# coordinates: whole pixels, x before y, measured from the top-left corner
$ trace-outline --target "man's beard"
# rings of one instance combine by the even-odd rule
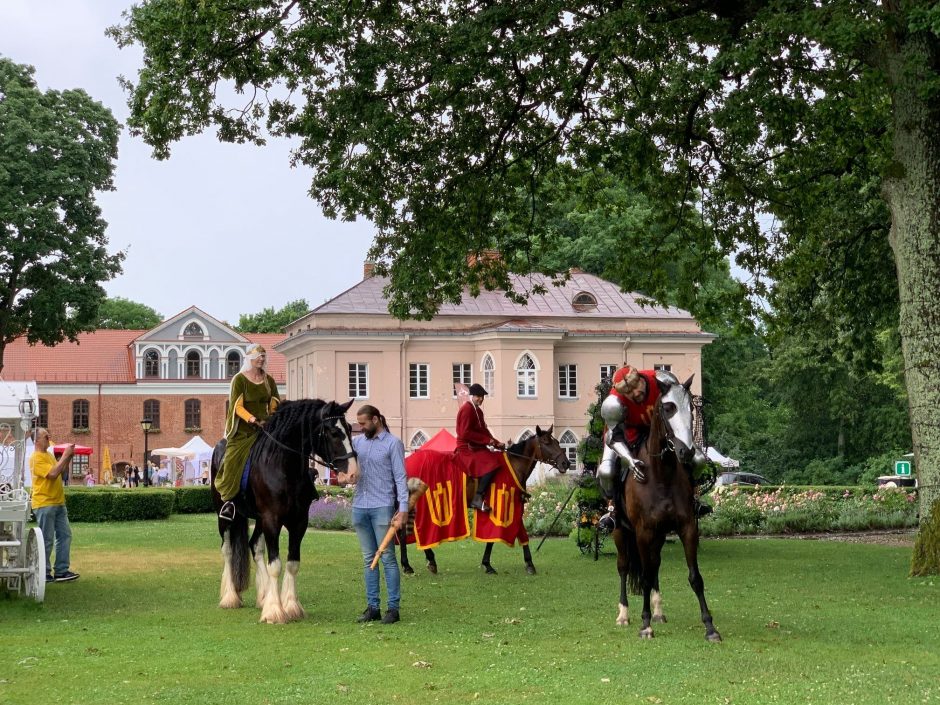
[[[374,428],[368,430],[364,429],[364,433],[367,438],[371,439],[375,437],[378,431],[378,427],[372,427]]]

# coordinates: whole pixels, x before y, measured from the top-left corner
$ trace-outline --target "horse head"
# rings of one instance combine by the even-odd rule
[[[327,402],[320,409],[317,415],[319,429],[315,446],[315,452],[328,464],[343,472],[358,472],[357,455],[352,446],[352,429],[346,418],[346,414],[353,403],[353,399],[343,405],[333,401]]]
[[[536,425],[537,453],[536,459],[549,464],[556,468],[560,473],[564,474],[570,467],[570,462],[566,451],[560,445],[558,441],[552,434],[553,429],[553,425],[544,431]]]
[[[692,397],[690,389],[694,375],[685,382],[680,384],[677,378],[670,371],[658,370],[655,375],[661,394],[659,405],[661,417],[665,423],[667,439],[674,449],[680,463],[698,465],[706,461],[704,453],[694,444],[693,427]]]

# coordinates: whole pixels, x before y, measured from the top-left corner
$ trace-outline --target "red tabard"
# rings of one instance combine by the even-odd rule
[[[422,550],[435,547],[444,542],[462,540],[470,534],[466,502],[465,476],[452,453],[429,450],[414,452],[406,461],[407,476],[418,478],[428,486],[427,491],[420,497],[415,505],[414,531],[417,547]]]
[[[492,435],[486,425],[482,409],[477,407],[471,402],[467,402],[460,407],[456,421],[456,435],[457,439],[456,454],[459,461],[464,470],[469,476],[477,478],[497,468],[501,463],[501,453],[487,450],[484,446],[490,443],[499,442]]]
[[[475,511],[473,530],[473,538],[478,541],[490,543],[500,541],[512,547],[517,539],[522,546],[529,544],[529,538],[523,523],[523,510],[522,493],[524,489],[510,466],[507,456],[503,455],[503,462],[489,489],[486,501],[492,509],[489,513]]]
[[[639,404],[637,404],[612,388],[610,395],[618,399],[624,411],[624,418],[623,422],[625,437],[628,444],[634,444],[642,431],[649,429],[651,423],[651,419],[660,396],[660,391],[655,376],[655,370],[645,370],[638,373],[647,381],[647,392],[645,400]]]

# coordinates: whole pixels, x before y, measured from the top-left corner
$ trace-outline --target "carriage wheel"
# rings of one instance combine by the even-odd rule
[[[46,584],[46,563],[44,542],[41,529],[34,527],[27,534],[25,544],[26,549],[23,555],[24,565],[28,570],[21,580],[21,591],[38,602],[43,602]]]

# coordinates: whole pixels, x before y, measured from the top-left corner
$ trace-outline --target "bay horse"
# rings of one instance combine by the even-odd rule
[[[636,456],[645,466],[646,483],[640,484],[631,472],[617,495],[617,517],[628,517],[629,526],[619,520],[613,534],[618,553],[617,567],[620,578],[620,597],[617,625],[629,625],[627,594],[628,579],[632,593],[643,595],[641,638],[654,638],[651,622],[667,622],[662,612],[659,579],[662,547],[669,532],[676,531],[682,543],[689,572],[688,581],[698,600],[706,639],[711,642],[721,642],[721,636],[715,628],[705,599],[704,584],[697,562],[699,535],[697,519],[693,505],[694,489],[685,465],[703,460],[702,451],[694,445],[692,430],[692,401],[689,389],[693,378],[682,384],[669,372],[657,371],[657,381],[661,395],[652,418],[648,437]]]
[[[305,613],[296,596],[296,577],[299,567],[301,544],[308,526],[309,507],[317,494],[307,459],[315,454],[329,466],[345,471],[358,466],[351,442],[351,428],[344,416],[354,401],[343,404],[315,399],[282,402],[259,433],[249,453],[247,488],[235,503],[240,508],[233,521],[219,520],[219,531],[222,541],[223,570],[219,606],[225,609],[242,607],[241,593],[248,587],[251,556],[256,564],[256,604],[262,610],[260,622],[281,623],[302,619]],[[213,484],[224,454],[226,442],[223,438],[214,448],[211,464],[212,495],[217,512],[223,503]],[[279,553],[279,539],[282,526],[288,530],[288,553],[282,588],[278,584],[281,568]],[[256,519],[250,540],[248,536],[248,518]],[[264,544],[258,541],[263,533]],[[263,557],[267,548],[267,562]]]
[[[552,433],[553,425],[543,431],[538,425],[535,434],[508,447],[506,453],[515,474],[524,488],[537,462],[543,462],[551,465],[563,474],[569,469],[570,463],[566,453]],[[414,572],[408,560],[405,536],[406,528],[399,532],[402,571],[408,575]],[[487,574],[497,574],[490,561],[494,544],[488,541],[480,564]],[[536,574],[529,545],[523,547],[523,556],[527,574]],[[424,549],[428,570],[432,573],[437,573],[436,555],[432,549]],[[477,480],[466,474],[466,497],[468,505],[475,493]],[[427,487],[416,478],[409,478],[409,494],[422,491]]]

